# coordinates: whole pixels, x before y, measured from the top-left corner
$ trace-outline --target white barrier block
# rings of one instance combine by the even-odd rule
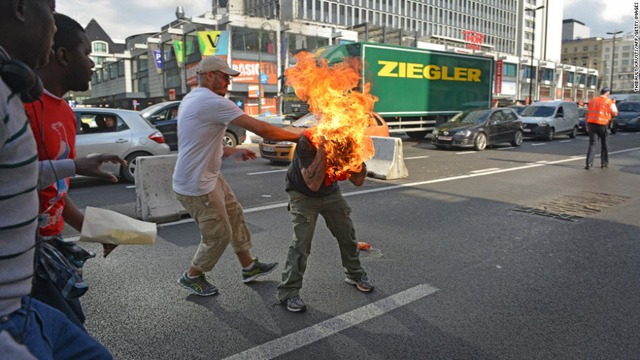
[[[179,220],[183,215],[187,215],[187,212],[177,200],[172,188],[172,177],[177,159],[177,155],[171,155],[152,156],[138,157],[136,160],[137,164],[135,172],[136,205],[136,214],[141,220],[159,223]]]
[[[388,180],[404,178],[408,177],[408,170],[405,165],[403,154],[402,139],[391,137],[385,137],[371,136],[374,144],[375,152],[374,157],[366,162],[368,172],[372,173],[373,177]]]

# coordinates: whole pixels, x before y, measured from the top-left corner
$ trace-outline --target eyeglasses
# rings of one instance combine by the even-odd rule
[[[215,72],[213,73],[219,75],[228,82],[230,82],[231,81],[231,77],[227,74],[225,74],[221,72]]]

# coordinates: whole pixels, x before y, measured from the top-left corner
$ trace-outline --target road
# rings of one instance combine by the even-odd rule
[[[405,161],[410,177],[396,181],[367,180],[363,187],[342,186],[352,209],[359,240],[370,243],[376,251],[362,254],[362,261],[377,289],[367,295],[344,283],[336,242],[322,224],[317,230],[301,295],[309,307],[305,314],[290,313],[276,302],[276,287],[280,276],[278,272],[250,285],[241,284],[239,264],[229,249],[210,276],[221,292],[215,297],[199,298],[176,285],[177,278],[188,265],[200,238],[195,226],[189,219],[160,226],[156,245],[119,247],[108,258],[89,260],[84,272],[91,289],[82,299],[87,315],[87,329],[120,359],[448,359],[638,359],[640,319],[637,309],[640,302],[640,249],[639,214],[640,133],[620,133],[610,137],[610,168],[584,170],[587,137],[572,139],[561,137],[552,142],[528,140],[519,148],[498,147],[480,152],[457,150],[435,150],[426,139],[418,142],[403,137]],[[245,163],[225,162],[223,172],[243,205],[254,242],[254,255],[283,264],[291,234],[283,182],[285,168],[259,160]],[[136,190],[126,185],[82,180],[73,182],[71,196],[79,206],[100,206],[132,214]],[[563,220],[556,210],[563,207],[573,213],[588,213]],[[85,247],[100,251],[93,243]]]

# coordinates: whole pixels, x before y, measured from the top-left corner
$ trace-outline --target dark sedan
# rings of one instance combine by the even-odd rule
[[[153,105],[141,111],[141,115],[153,124],[164,135],[166,142],[172,150],[178,150],[177,133],[177,117],[180,101],[168,101]],[[235,147],[245,141],[246,137],[246,130],[233,124],[229,124],[223,140],[225,146]]]
[[[511,108],[494,108],[485,110],[474,110],[462,112],[447,122],[440,125],[435,128],[432,133],[432,142],[438,149],[449,147],[474,148],[479,151],[483,150],[488,146],[503,143],[509,143],[513,146],[520,146],[523,141],[522,121],[519,115]]]
[[[619,130],[634,131],[640,131],[640,102],[632,101],[626,101],[617,105],[618,111],[618,115],[613,120],[615,124]]]

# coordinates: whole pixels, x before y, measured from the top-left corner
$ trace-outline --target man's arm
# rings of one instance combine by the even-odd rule
[[[252,132],[266,139],[281,141],[298,141],[301,135],[301,132],[296,132],[288,131],[263,121],[258,120],[246,114],[243,114],[230,122]]]
[[[326,169],[326,157],[324,143],[318,145],[316,154],[311,164],[306,168],[301,168],[301,173],[306,184],[310,190],[314,191],[318,191],[324,181]]]
[[[79,232],[81,232],[84,219],[84,214],[79,210],[75,204],[68,195],[65,198],[65,203],[62,214],[64,219],[66,223],[73,227],[73,228]]]
[[[351,172],[351,177],[350,175],[349,179],[354,185],[359,187],[359,186],[363,185],[367,172],[367,168],[365,163],[363,163],[361,169],[361,171],[356,173],[355,172]]]
[[[106,162],[116,163],[126,167],[126,161],[120,158],[116,155],[104,154],[93,155],[73,160],[72,159],[50,160],[43,160],[39,161],[39,171],[38,188],[43,189],[50,185],[59,179],[70,177],[77,175],[96,177],[115,182],[119,180],[113,175],[100,169],[101,165]]]

